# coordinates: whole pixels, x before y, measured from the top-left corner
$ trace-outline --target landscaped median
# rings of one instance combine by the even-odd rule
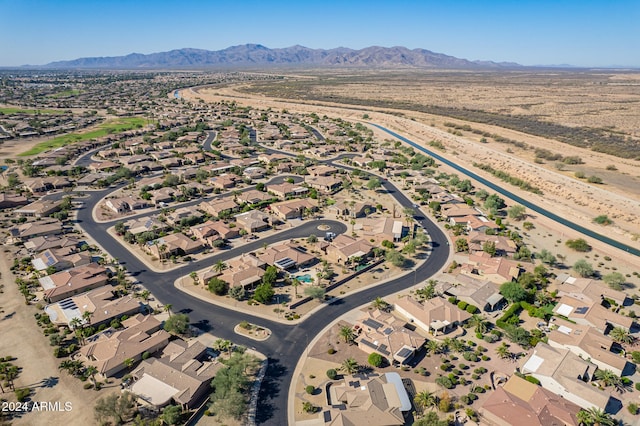
[[[266,328],[250,323],[246,321],[243,321],[234,327],[234,332],[238,334],[249,338],[254,340],[261,341],[265,341],[270,337],[272,333],[270,329]]]
[[[74,143],[103,137],[109,134],[115,134],[134,129],[142,128],[148,121],[147,119],[138,117],[123,117],[105,122],[99,125],[93,130],[82,133],[69,133],[38,144],[29,150],[18,155],[21,156],[31,156],[36,155],[48,150],[65,146]]]

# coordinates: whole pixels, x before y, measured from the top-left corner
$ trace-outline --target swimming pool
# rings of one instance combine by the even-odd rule
[[[297,276],[293,277],[295,278],[299,281],[306,283],[308,283],[312,281],[313,280],[310,274],[306,274]]]

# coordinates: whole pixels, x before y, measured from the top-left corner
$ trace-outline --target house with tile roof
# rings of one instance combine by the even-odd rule
[[[79,294],[106,284],[108,280],[108,276],[106,272],[106,268],[96,263],[89,263],[89,264],[66,270],[37,279],[44,290],[44,299],[51,303]]]
[[[310,265],[317,261],[316,257],[297,244],[286,242],[267,247],[262,253],[257,254],[258,259],[259,259],[266,264],[276,266],[278,269],[285,270],[296,267],[302,267]]]
[[[417,301],[410,296],[406,296],[398,298],[394,305],[397,311],[411,322],[434,335],[449,333],[460,325],[464,324],[471,316],[467,311],[462,310],[440,297],[436,297],[423,301],[422,303]]]
[[[605,391],[598,388],[590,383],[598,366],[590,361],[582,358],[567,349],[555,348],[540,341],[536,346],[532,354],[521,361],[520,370],[524,375],[529,374],[539,380],[543,388],[555,393],[586,410],[593,407],[610,412],[616,408],[620,402]]]
[[[174,340],[165,347],[158,358],[150,358],[141,362],[140,366],[131,373],[134,381],[130,388],[131,392],[146,403],[156,407],[164,407],[172,402],[186,409],[196,408],[211,393],[211,381],[215,375],[224,365],[216,361],[210,361],[206,359],[206,346],[197,341],[186,342],[182,340]]]
[[[115,288],[109,285],[106,285],[84,293],[47,305],[44,309],[54,324],[59,326],[63,325],[68,326],[75,318],[85,323],[84,313],[89,311],[90,315],[88,322],[91,326],[96,327],[102,324],[107,323],[114,319],[123,317],[124,315],[129,316],[139,313],[146,309],[143,303],[138,298],[131,294],[123,296],[117,296]]]
[[[579,426],[577,415],[581,407],[564,398],[542,387],[529,382],[513,374],[504,385],[497,387],[483,404],[479,411],[489,424],[497,426],[510,426],[514,425],[525,426],[548,426],[552,425],[565,426]]]
[[[391,314],[376,309],[372,311],[368,310],[363,312],[354,325],[354,330],[356,334],[355,342],[361,350],[368,354],[377,353],[387,360],[389,365],[406,364],[426,340],[416,332],[405,327],[406,322],[400,320]]]
[[[600,369],[613,371],[617,376],[625,376],[635,373],[635,365],[627,361],[626,357],[621,352],[617,353],[613,352],[614,346],[614,342],[610,337],[599,332],[595,328],[585,324],[579,324],[565,320],[559,317],[552,317],[549,323],[551,330],[547,335],[549,345],[556,348],[568,349],[582,358],[587,359],[597,365]]]
[[[331,402],[331,407],[321,413],[320,418],[327,425],[359,425],[382,426],[401,425],[405,424],[404,413],[410,412],[412,405],[406,390],[398,373],[386,373],[379,376],[369,377],[363,375],[351,376],[345,375],[343,383],[334,383],[329,389],[329,398]]]
[[[116,330],[109,328],[89,338],[87,344],[80,349],[81,358],[87,365],[91,365],[97,368],[99,374],[105,377],[111,377],[126,368],[124,361],[129,358],[139,362],[145,352],[152,354],[166,346],[169,342],[170,334],[161,329],[161,322],[154,317],[139,314],[122,322],[123,330]]]

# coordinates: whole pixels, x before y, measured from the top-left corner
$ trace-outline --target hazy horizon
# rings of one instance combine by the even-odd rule
[[[609,2],[568,0],[561,3],[549,0],[512,2],[505,0],[493,1],[487,4],[466,0],[451,3],[428,1],[402,1],[391,4],[382,1],[326,2],[259,2],[254,0],[232,3],[205,2],[186,0],[179,2],[142,0],[132,3],[125,0],[115,0],[105,4],[96,1],[62,0],[54,3],[40,0],[0,0],[0,34],[6,42],[0,50],[0,66],[44,65],[53,62],[89,57],[123,56],[132,53],[147,54],[185,48],[221,50],[231,46],[252,43],[274,48],[284,48],[296,45],[317,49],[344,47],[359,49],[372,46],[420,48],[469,60],[488,60],[498,62],[515,62],[525,66],[566,65],[581,67],[640,67],[640,57],[636,44],[640,37],[640,2],[627,0]]]

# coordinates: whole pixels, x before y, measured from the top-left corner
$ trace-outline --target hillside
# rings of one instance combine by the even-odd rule
[[[73,60],[53,62],[42,66],[48,68],[122,69],[145,69],[233,67],[305,66],[326,67],[392,67],[486,69],[511,68],[520,66],[513,63],[497,63],[489,61],[471,61],[423,49],[410,49],[403,47],[385,47],[373,46],[358,50],[346,48],[325,49],[313,49],[297,45],[292,47],[272,49],[258,44],[246,44],[215,51],[187,48],[149,54],[132,53],[126,56],[81,58]]]

